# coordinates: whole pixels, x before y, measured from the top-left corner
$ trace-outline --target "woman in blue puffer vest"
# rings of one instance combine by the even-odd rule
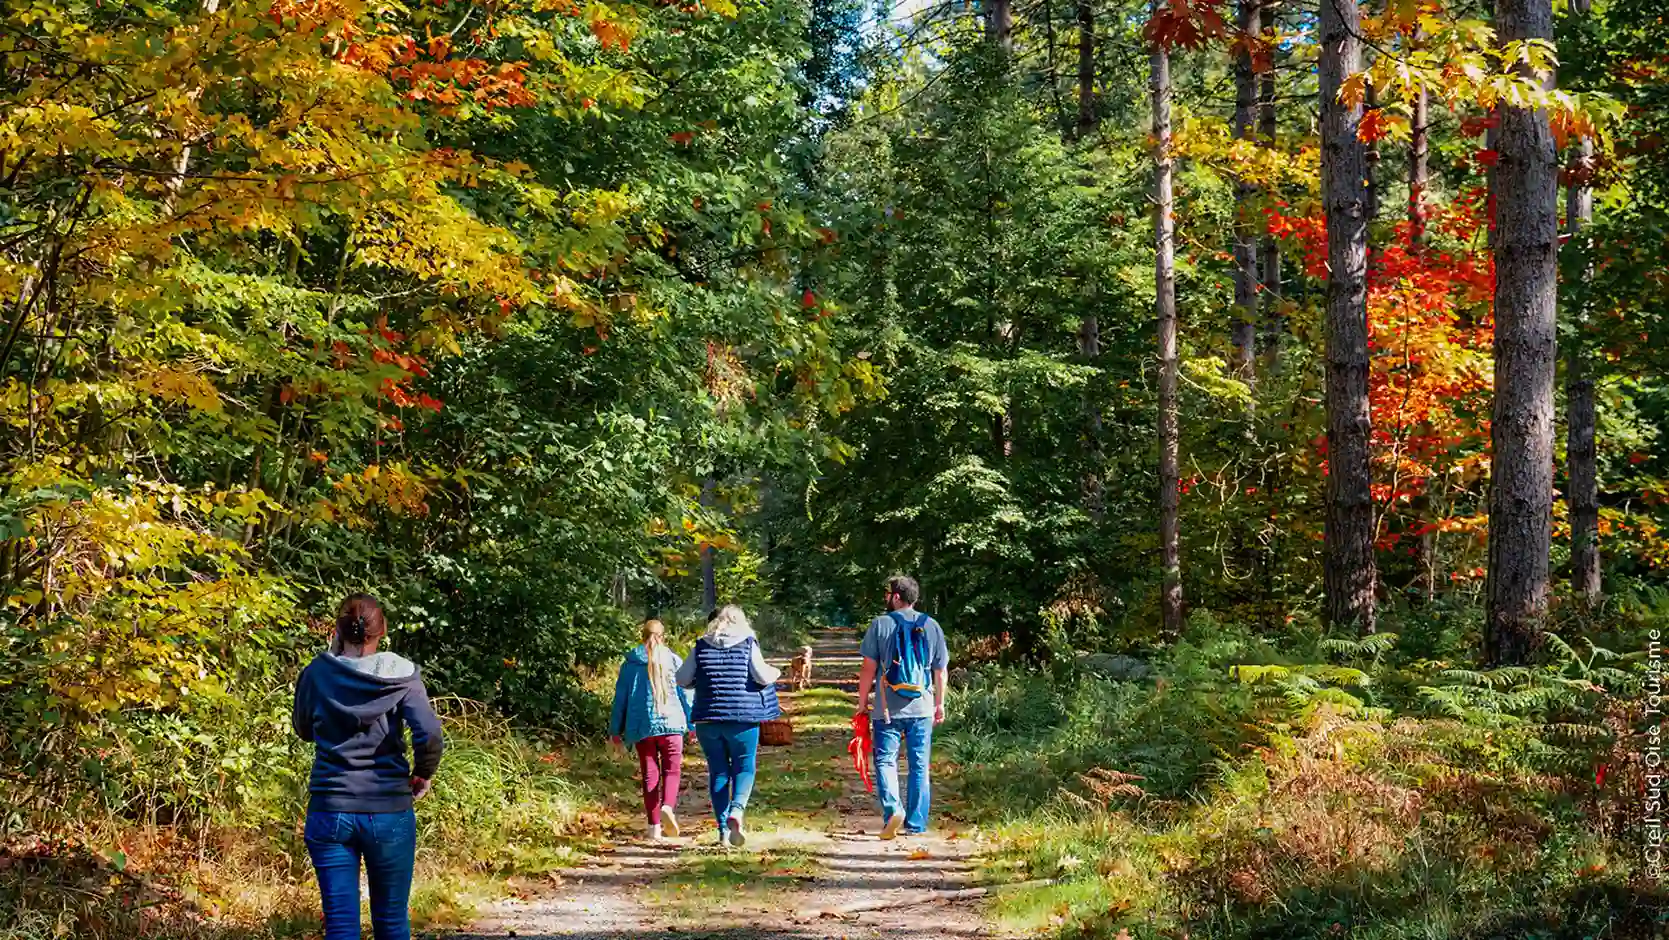
[[[688,732],[692,698],[686,690],[674,686],[672,678],[684,662],[665,644],[663,623],[652,619],[642,625],[642,644],[629,652],[620,669],[616,684],[610,729],[613,742],[634,747],[639,757],[644,804],[650,840],[658,841],[664,837],[681,835],[675,811],[679,789],[684,736]]]
[[[708,628],[676,675],[680,687],[697,691],[692,719],[709,769],[710,796],[722,846],[741,846],[745,843],[744,815],[755,779],[761,723],[781,717],[775,685],[781,671],[766,663],[757,638],[741,608],[730,604],[710,616]]]

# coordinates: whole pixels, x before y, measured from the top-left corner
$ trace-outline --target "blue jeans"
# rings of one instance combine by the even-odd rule
[[[924,832],[928,825],[931,801],[930,776],[929,770],[933,724],[932,717],[903,718],[895,717],[889,722],[872,717],[871,725],[877,796],[880,802],[884,820],[890,819],[902,810],[905,814],[903,831],[911,834]],[[906,803],[901,807],[899,796],[898,762],[901,743],[907,747],[909,765]]]
[[[758,724],[728,722],[702,722],[695,725],[697,737],[708,765],[710,797],[715,818],[722,831],[731,815],[743,815],[753,788],[757,769],[757,754],[760,733]]]
[[[324,940],[357,940],[361,937],[359,876],[362,857],[369,885],[371,916],[375,940],[410,940],[409,899],[413,878],[416,842],[416,820],[414,811],[368,814],[358,813],[308,812],[303,836],[319,880],[325,926]]]

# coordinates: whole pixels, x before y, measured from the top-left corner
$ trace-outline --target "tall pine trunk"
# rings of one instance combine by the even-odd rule
[[[1320,0],[1320,42],[1319,87],[1322,122],[1322,178],[1327,230],[1329,273],[1326,294],[1326,397],[1328,462],[1324,585],[1329,623],[1339,627],[1353,625],[1361,633],[1374,632],[1376,563],[1374,552],[1374,514],[1370,486],[1370,433],[1366,300],[1368,195],[1366,149],[1358,134],[1363,111],[1361,101],[1341,101],[1339,93],[1346,79],[1360,70],[1360,12],[1355,0]]]
[[[1410,247],[1417,254],[1423,251],[1426,238],[1425,192],[1429,182],[1429,93],[1422,83],[1411,104],[1410,136],[1408,156],[1408,215]],[[1412,510],[1423,531],[1418,535],[1416,589],[1421,600],[1429,601],[1434,598],[1437,586],[1436,571],[1437,536],[1427,517],[1431,514],[1433,505],[1429,490],[1435,483],[1428,477],[1413,501]],[[1429,438],[1431,433],[1430,423],[1422,422],[1417,431],[1421,438]],[[1417,32],[1413,41],[1418,44],[1419,36]]]
[[[716,559],[713,547],[709,545],[702,547],[700,551],[702,585],[703,591],[703,611],[712,611],[717,605],[716,572]],[[702,506],[711,506],[717,481],[710,475],[704,479],[699,499]]]
[[[1092,518],[1101,519],[1106,505],[1102,472],[1104,462],[1103,415],[1092,388],[1086,388],[1083,400],[1086,468],[1081,482],[1085,510]],[[1085,365],[1094,366],[1098,363],[1101,343],[1098,317],[1092,308],[1081,321],[1078,339],[1080,357]],[[1094,304],[1096,298],[1092,296],[1087,302]]]
[[[1153,134],[1155,142],[1155,179],[1156,305],[1159,363],[1158,408],[1161,564],[1162,570],[1161,612],[1163,635],[1172,638],[1181,636],[1183,599],[1179,541],[1179,422],[1177,396],[1179,363],[1175,290],[1173,162],[1171,151],[1171,84],[1168,51],[1156,43],[1151,55],[1151,89]]]
[[[1588,604],[1596,603],[1601,597],[1601,571],[1598,547],[1597,412],[1595,384],[1584,344],[1587,321],[1587,300],[1585,292],[1575,316],[1575,327],[1567,361],[1567,434],[1568,506],[1571,529],[1571,588],[1574,596]],[[1575,242],[1592,219],[1593,195],[1585,176],[1592,170],[1594,147],[1592,139],[1584,137],[1580,145],[1576,178],[1567,195],[1567,225]],[[1584,287],[1592,276],[1592,264],[1583,271]]]
[[[1089,0],[1078,0],[1076,7],[1076,19],[1078,30],[1077,107],[1077,135],[1080,139],[1093,131],[1097,123],[1094,92],[1095,66],[1095,31],[1093,10]]]
[[[1424,200],[1429,178],[1429,98],[1427,90],[1422,83],[1413,99],[1411,109],[1408,182],[1408,218],[1410,226],[1410,241],[1417,251],[1425,243],[1425,215]]]
[[[1241,177],[1235,183],[1234,250],[1234,290],[1236,317],[1232,335],[1234,368],[1238,376],[1249,384],[1253,382],[1259,305],[1258,282],[1259,278],[1258,243],[1252,204],[1256,194],[1255,187]],[[1259,30],[1259,0],[1238,0],[1237,27],[1246,41],[1240,42],[1234,65],[1236,104],[1231,135],[1238,140],[1253,140],[1258,118],[1258,90],[1249,38]]]
[[[1281,327],[1276,303],[1282,295],[1281,259],[1278,243],[1273,235],[1265,233],[1259,250],[1260,268],[1260,281],[1265,297],[1262,305],[1264,314],[1265,344],[1271,356],[1275,353]],[[1275,50],[1271,48],[1268,68],[1261,76],[1259,92],[1259,135],[1266,146],[1274,147],[1278,128],[1276,72],[1273,61]],[[1279,0],[1264,0],[1260,8],[1260,30],[1266,37],[1273,36],[1276,28],[1276,16]],[[1278,193],[1272,192],[1266,195],[1275,197]]]
[[[1090,0],[1076,0],[1075,15],[1078,36],[1076,137],[1082,139],[1092,133],[1097,123],[1094,82],[1096,76],[1094,17]],[[1085,510],[1094,518],[1100,519],[1105,509],[1104,481],[1102,475],[1104,461],[1103,416],[1092,390],[1086,390],[1084,401],[1087,468],[1082,482]],[[1096,365],[1101,349],[1101,335],[1098,315],[1094,307],[1099,296],[1086,297],[1087,310],[1081,323],[1078,338],[1080,356],[1086,365]]]
[[[1567,436],[1568,504],[1571,533],[1571,588],[1574,596],[1590,605],[1599,601],[1602,590],[1600,558],[1598,547],[1597,416],[1595,385],[1584,342],[1588,317],[1587,286],[1593,275],[1591,239],[1586,244],[1578,240],[1593,217],[1593,195],[1589,179],[1594,167],[1594,142],[1585,136],[1581,141],[1574,180],[1567,194],[1567,225],[1574,241],[1578,242],[1590,260],[1583,273],[1584,292],[1576,312],[1574,336],[1567,358]],[[1573,12],[1586,15],[1590,10],[1589,0],[1572,0]]]
[[[987,17],[986,28],[988,37],[997,43],[1000,49],[1005,53],[1012,52],[1013,13],[1012,0],[990,0],[986,11]]]
[[[1495,373],[1489,525],[1489,566],[1485,640],[1486,658],[1494,664],[1524,664],[1536,646],[1547,605],[1553,478],[1553,422],[1556,361],[1557,169],[1554,143],[1546,112],[1502,103],[1500,107],[1499,156],[1495,171],[1496,198]],[[1498,0],[1497,30],[1502,42],[1552,38],[1552,0]]]

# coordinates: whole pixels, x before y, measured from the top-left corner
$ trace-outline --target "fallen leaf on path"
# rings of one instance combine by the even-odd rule
[[[924,849],[917,849],[906,856],[910,860],[923,860],[931,858],[931,853]]]

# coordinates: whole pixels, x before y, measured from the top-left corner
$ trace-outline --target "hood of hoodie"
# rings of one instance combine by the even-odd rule
[[[419,671],[413,663],[392,653],[383,652],[363,657],[344,657],[326,651],[314,661],[321,667],[317,679],[321,693],[321,703],[325,709],[350,716],[362,727],[368,727],[398,707],[413,685],[419,682]]]
[[[377,678],[393,680],[406,680],[416,675],[417,669],[415,664],[393,652],[383,651],[360,657],[350,657],[328,652],[323,655],[329,656],[358,671]]]
[[[703,638],[716,647],[725,648],[736,646],[749,639],[757,639],[754,630],[750,627],[742,627],[726,622],[716,622],[707,630]]]

